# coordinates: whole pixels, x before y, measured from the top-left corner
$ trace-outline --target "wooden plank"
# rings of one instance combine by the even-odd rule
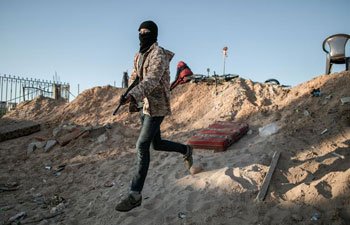
[[[280,156],[280,152],[278,151],[276,151],[273,156],[268,172],[264,179],[263,183],[257,196],[256,199],[257,200],[263,201],[267,192],[270,182],[271,179],[276,166],[278,162],[278,160]]]

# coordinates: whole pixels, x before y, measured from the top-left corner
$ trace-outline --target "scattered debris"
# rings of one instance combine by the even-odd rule
[[[277,125],[275,123],[271,123],[269,124],[268,124],[260,128],[259,129],[259,135],[262,137],[267,137],[272,135],[273,134],[277,133],[279,129]]]
[[[27,156],[28,156],[37,148],[35,144],[36,143],[30,143],[27,148]]]
[[[61,170],[62,172],[65,168],[66,166],[64,163],[63,165],[59,165],[54,171],[53,174],[57,177],[61,175]]]
[[[112,124],[108,123],[107,123],[102,126],[108,129],[112,129]]]
[[[114,182],[104,184],[104,187],[111,187],[115,186],[116,183],[113,181]]]
[[[343,105],[347,103],[350,103],[350,97],[344,97],[340,99],[342,104]]]
[[[51,170],[52,168],[52,167],[48,165],[49,166],[45,166],[46,171],[47,170]]]
[[[46,202],[44,200],[38,199],[39,200],[34,200],[34,203],[40,204],[44,204]]]
[[[321,135],[322,135],[328,132],[328,129],[324,129],[321,133]]]
[[[34,150],[42,148],[45,146],[45,142],[39,141],[35,142],[33,142],[28,145],[27,151],[27,155],[30,155]]]
[[[15,191],[19,189],[19,184],[17,182],[14,182],[10,183],[5,184],[7,185],[1,186],[0,187],[0,191]]]
[[[332,98],[332,94],[331,94],[327,96],[326,96],[323,102],[324,106],[325,105],[329,102],[327,101]]]
[[[307,111],[309,110],[304,110],[303,114],[304,112],[304,116],[309,116],[311,114]]]
[[[312,214],[311,219],[313,221],[318,221],[316,220],[320,219],[320,217],[317,213],[313,213],[315,214]]]
[[[178,212],[178,216],[180,219],[184,219],[186,216],[186,214],[182,212],[180,212],[179,214]]]
[[[66,166],[65,164],[61,164],[63,165],[59,165],[55,171],[54,173],[56,173],[64,170]]]
[[[45,203],[51,206],[57,206],[61,203],[64,203],[65,201],[65,199],[63,197],[59,196],[56,194],[54,196],[46,200]]]
[[[332,152],[333,155],[341,159],[345,159],[345,156],[339,154],[335,152]]]
[[[251,130],[250,130],[246,133],[249,135],[250,135],[254,132]]]
[[[316,89],[313,89],[311,93],[312,96],[315,97],[322,97],[322,94],[320,88]]]
[[[10,224],[15,221],[20,219],[26,216],[26,212],[22,211],[23,212],[18,213],[14,216],[10,218],[9,217],[8,224]]]
[[[50,212],[51,214],[55,214],[62,211],[64,208],[65,210],[65,205],[62,201],[62,203],[60,203],[55,207],[51,208]]]

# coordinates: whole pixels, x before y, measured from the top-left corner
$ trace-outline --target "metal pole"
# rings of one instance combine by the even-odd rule
[[[78,84],[78,96],[80,93],[80,84]]]
[[[11,83],[10,90],[10,101],[12,101],[12,90],[13,82],[13,78],[10,78],[10,85]]]
[[[228,47],[227,46],[223,48],[223,75],[225,75],[225,64],[227,53],[227,51]]]
[[[8,77],[6,80],[6,90],[4,91],[6,91],[5,95],[6,93],[6,97],[5,101],[7,102],[8,99],[7,98],[8,92],[7,94],[8,90]]]
[[[31,100],[33,100],[34,96],[34,91],[31,91]],[[30,86],[33,87],[33,82],[32,77],[30,81]],[[33,88],[32,87],[32,89],[33,89]]]
[[[2,95],[3,89],[3,78],[1,75],[0,80],[1,78],[1,82],[0,95],[0,100],[2,103],[2,97],[3,93]]]
[[[19,80],[20,83],[19,84],[20,87],[19,87],[19,100],[22,95],[21,95],[21,92],[22,92],[22,79]],[[19,101],[20,101],[20,100]]]
[[[224,54],[223,56],[223,75],[225,75],[225,58],[226,58]]]
[[[67,94],[67,102],[69,102],[70,95],[69,94],[70,90],[70,86],[68,82],[67,89],[68,93]]]
[[[17,103],[17,85],[18,79],[19,78],[15,79],[15,103]]]
[[[23,87],[23,101],[25,101],[25,87]]]
[[[215,89],[216,95],[218,94],[217,89],[217,76],[214,70],[215,85]]]

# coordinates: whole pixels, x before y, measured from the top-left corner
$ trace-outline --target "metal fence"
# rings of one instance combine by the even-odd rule
[[[24,78],[3,74],[5,75],[0,75],[0,115],[4,114],[8,111],[16,107],[20,102],[25,101],[29,101],[33,99],[39,95],[56,99],[60,97],[64,98],[68,103],[69,101],[70,86],[69,83],[60,82],[28,78]]]

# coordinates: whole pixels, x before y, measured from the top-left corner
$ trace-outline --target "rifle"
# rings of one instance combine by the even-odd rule
[[[139,77],[136,77],[136,78],[132,84],[128,87],[126,91],[120,98],[120,102],[116,109],[114,110],[113,115],[116,115],[120,107],[124,104],[125,104],[126,99],[125,99],[128,93],[137,85],[138,85],[139,81]]]

